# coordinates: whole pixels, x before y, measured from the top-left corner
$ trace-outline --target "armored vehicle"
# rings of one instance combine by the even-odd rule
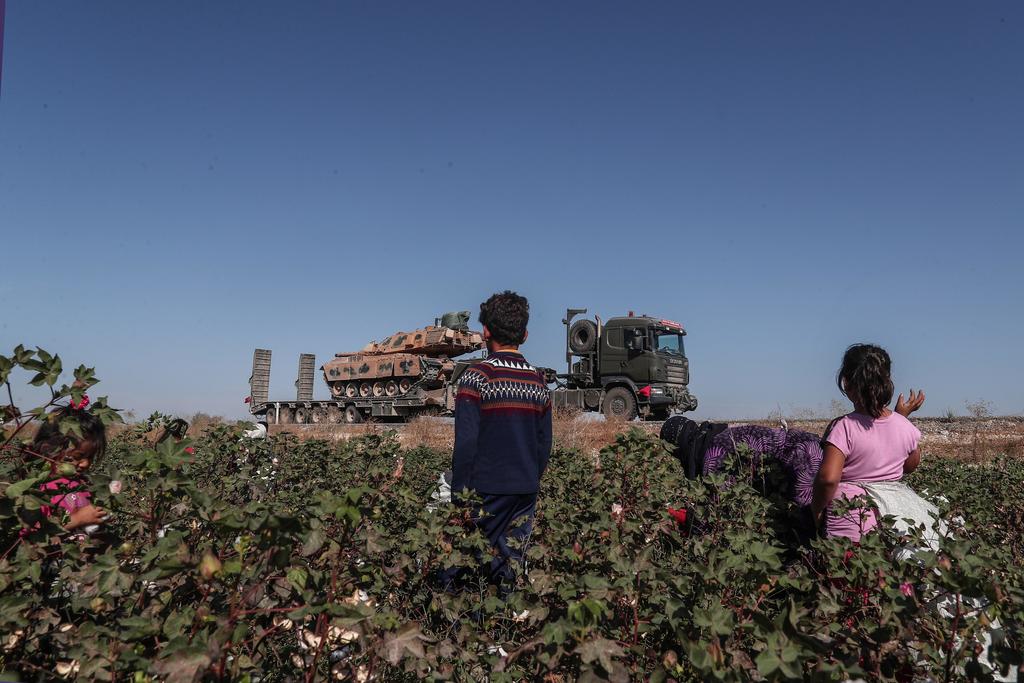
[[[357,353],[346,354],[340,353],[321,367],[332,396],[346,398],[393,397],[407,394],[415,385],[427,390],[443,388],[456,368],[453,358],[484,348],[482,334],[468,330],[469,312],[445,314],[438,324],[407,332],[398,332],[380,342],[372,342]]]
[[[608,417],[631,419],[638,416],[651,419],[665,419],[670,412],[695,410],[698,400],[688,391],[689,367],[683,341],[686,331],[680,323],[647,315],[635,316],[631,311],[627,316],[610,318],[606,323],[596,316],[593,320],[575,317],[587,313],[586,309],[568,309],[563,322],[566,328],[566,350],[567,372],[552,378],[558,386],[552,393],[553,407],[603,412]]]
[[[271,351],[257,348],[254,356],[249,399],[251,412],[262,415],[268,424],[332,423],[337,422],[357,423],[367,418],[406,418],[419,414],[438,414],[454,409],[454,381],[464,368],[475,359],[456,361],[457,357],[485,348],[482,334],[468,329],[469,311],[443,314],[434,324],[408,332],[397,332],[379,342],[371,342],[358,352],[337,354],[320,368],[332,398],[328,400],[313,400],[313,354],[301,354],[296,401],[268,401],[268,394]]]

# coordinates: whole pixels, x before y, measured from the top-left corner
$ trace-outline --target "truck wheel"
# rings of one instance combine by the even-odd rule
[[[372,388],[372,392],[373,396],[378,397],[383,396],[385,392],[385,387],[383,382],[378,381],[373,383]]]
[[[350,382],[345,385],[344,391],[344,395],[349,398],[353,398],[358,395],[359,391],[357,383],[353,382]]]
[[[359,395],[364,398],[369,397],[371,393],[371,384],[365,381],[359,384]]]
[[[409,391],[411,387],[411,381],[407,378],[402,378],[399,382],[398,386],[400,394],[404,394]]]
[[[592,321],[584,319],[576,321],[571,327],[569,335],[569,346],[571,350],[576,353],[587,353],[591,352],[596,348],[597,342],[597,325]]]
[[[362,413],[354,405],[350,405],[345,408],[344,415],[344,422],[348,424],[357,424],[363,421]]]
[[[387,396],[390,397],[396,396],[399,392],[398,384],[393,380],[389,380],[385,385],[384,391]]]
[[[604,399],[602,407],[602,411],[608,419],[632,420],[637,414],[636,400],[632,393],[628,388],[622,387],[614,387],[607,392]]]

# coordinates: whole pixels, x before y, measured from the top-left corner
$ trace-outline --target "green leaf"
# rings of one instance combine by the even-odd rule
[[[777,671],[781,663],[776,654],[768,649],[758,654],[755,661],[758,671],[764,676],[769,677]]]
[[[612,657],[623,657],[625,654],[621,647],[613,641],[603,638],[598,637],[584,642],[577,646],[575,651],[581,658],[584,663],[591,663],[597,660],[606,672],[612,673],[614,666]]]
[[[425,657],[423,642],[426,638],[417,624],[410,622],[401,628],[398,632],[385,634],[383,645],[384,656],[392,666],[397,666],[405,656],[409,655],[419,658]]]
[[[10,373],[15,365],[13,360],[0,354],[0,384],[7,383]]]
[[[308,534],[301,549],[301,553],[303,557],[308,557],[318,552],[322,547],[326,540],[325,534],[319,529],[315,529]]]
[[[17,498],[23,495],[26,491],[39,483],[41,478],[37,477],[35,478],[27,479],[16,482],[6,487],[5,494],[8,498]]]
[[[293,567],[288,569],[286,576],[288,581],[296,590],[300,591],[305,590],[309,575],[305,568],[298,567]]]
[[[199,680],[201,673],[207,669],[212,662],[208,654],[197,652],[175,652],[162,659],[156,661],[153,666],[153,672],[164,677],[169,681],[194,681]]]

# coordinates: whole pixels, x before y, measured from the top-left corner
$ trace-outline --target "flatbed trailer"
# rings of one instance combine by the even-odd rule
[[[430,404],[424,398],[405,396],[399,399],[359,399],[293,400],[269,401],[253,407],[252,413],[263,416],[268,425],[283,424],[313,424],[322,423],[333,424],[361,422],[368,418],[407,418],[419,414],[443,414],[443,410]]]

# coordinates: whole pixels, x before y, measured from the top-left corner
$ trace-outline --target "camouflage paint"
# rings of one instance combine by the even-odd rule
[[[427,382],[423,389],[438,389],[444,387],[454,368],[452,358],[485,348],[482,334],[468,329],[456,329],[440,326],[429,326],[408,332],[398,332],[379,342],[372,342],[356,353],[340,353],[321,367],[325,380],[334,395],[343,395],[351,382],[361,395],[366,391],[361,385],[366,382],[372,396],[374,384],[396,378],[408,380],[402,386],[423,380]],[[430,377],[424,380],[427,363],[426,359],[432,359]],[[433,367],[439,370],[434,378]]]

